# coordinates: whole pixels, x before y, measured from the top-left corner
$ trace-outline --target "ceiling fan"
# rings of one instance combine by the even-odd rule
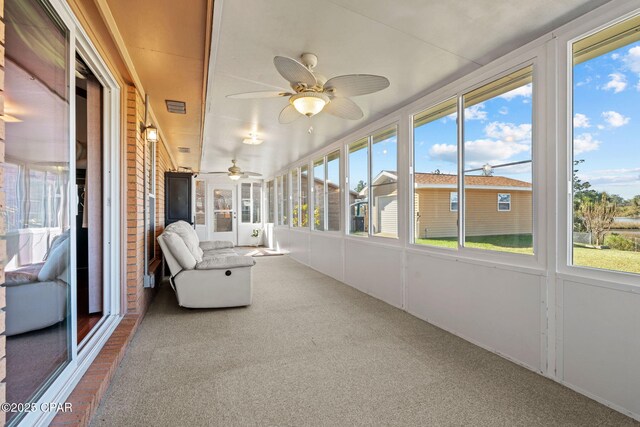
[[[317,63],[317,55],[310,53],[302,53],[300,62],[291,58],[280,56],[274,57],[274,64],[278,72],[289,82],[293,92],[284,90],[278,91],[264,91],[243,93],[228,95],[227,98],[246,99],[281,97],[289,97],[289,104],[281,112],[279,116],[279,122],[283,124],[291,123],[303,115],[310,117],[323,111],[338,117],[353,120],[361,119],[365,115],[360,107],[348,97],[370,94],[386,88],[391,84],[386,77],[366,74],[353,74],[334,77],[328,80],[323,76],[313,71]]]
[[[236,165],[236,159],[232,160],[232,165],[227,171],[207,172],[200,172],[200,174],[205,174],[220,175],[224,174],[228,175],[231,180],[238,180],[241,178],[256,177],[260,177],[261,174],[253,172],[246,171],[242,171],[242,169]]]

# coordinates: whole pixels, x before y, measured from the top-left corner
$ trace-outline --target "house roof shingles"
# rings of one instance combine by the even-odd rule
[[[501,176],[486,176],[466,175],[465,180],[466,180],[465,185],[468,186],[505,187],[510,187],[531,188],[532,184],[527,182]],[[416,173],[414,178],[415,180],[415,184],[428,186],[429,185],[449,185],[453,186],[457,185],[457,176],[448,174]]]

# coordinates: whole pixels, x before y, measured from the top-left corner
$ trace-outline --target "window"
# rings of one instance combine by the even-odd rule
[[[262,213],[262,183],[252,183],[252,221],[255,225],[255,223],[261,223],[262,219],[261,215]]]
[[[450,195],[450,211],[453,212],[457,212],[458,210],[458,193],[456,192],[451,192]]]
[[[300,227],[299,221],[300,215],[300,205],[299,201],[300,191],[300,185],[299,172],[298,168],[291,170],[291,189],[292,211],[292,227]]]
[[[261,213],[262,183],[241,183],[241,223],[261,223]]]
[[[273,224],[275,221],[275,193],[274,184],[276,183],[272,180],[267,182],[267,194],[268,214],[268,218],[267,222]]]
[[[280,219],[279,225],[289,225],[289,219],[289,183],[288,174],[284,174],[281,178],[281,196],[279,199],[279,210],[278,212]]]
[[[340,186],[340,151],[337,150],[315,161],[313,170],[314,176],[314,229],[320,231],[339,231],[341,221],[340,217],[341,213]]]
[[[195,180],[195,225],[205,225],[206,216],[206,182],[202,180]]]
[[[156,228],[156,220],[155,216],[156,200],[155,196],[156,188],[156,144],[150,141],[146,141],[146,162],[145,166],[146,170],[145,184],[147,193],[147,210],[145,220],[147,229],[146,232],[147,256],[147,265],[151,264],[156,258],[155,250],[156,242],[155,230]]]
[[[300,227],[309,227],[309,214],[308,210],[309,206],[308,191],[308,179],[309,175],[308,171],[308,167],[309,166],[305,165],[300,168]]]
[[[414,242],[418,244],[437,246],[457,249],[458,243],[458,139],[457,116],[457,99],[453,98],[413,116],[414,138],[413,144],[414,164],[413,184],[414,192]]]
[[[511,211],[511,194],[507,193],[498,193],[498,211]]]
[[[284,207],[286,203],[286,197],[283,191],[283,177],[279,175],[276,179],[277,199],[278,206],[277,213],[277,225],[285,225],[285,212]]]
[[[397,238],[398,223],[397,206],[397,126],[394,125],[349,145],[348,181],[349,191],[349,214],[350,220],[349,233],[353,235],[367,236],[370,234],[375,236]]]
[[[325,162],[325,157],[314,161],[313,172],[313,183],[312,190],[314,194],[314,216],[313,229],[320,231],[326,230],[325,226],[326,222],[325,220],[326,208],[325,210],[326,202],[326,195]]]
[[[466,247],[527,254],[533,254],[532,127],[532,100],[533,86],[532,79],[533,67],[529,66],[505,76],[465,94],[462,99],[464,110],[463,123],[464,145],[464,243]],[[509,191],[508,203],[500,199],[505,189]],[[495,205],[497,197],[499,201],[498,211],[505,213],[497,215]]]
[[[348,151],[349,153],[348,163],[349,215],[350,222],[349,227],[349,233],[353,235],[365,236],[368,235],[368,213],[367,184],[369,176],[368,152],[369,154],[368,137],[349,145]]]
[[[371,196],[371,226],[372,234],[376,236],[394,238],[398,238],[397,173],[397,129],[395,125],[393,127],[383,130],[372,136],[371,149],[371,182],[370,186]]]
[[[338,149],[326,156],[326,185],[325,189],[326,193],[325,209],[326,213],[326,218],[325,222],[329,231],[339,231],[341,228],[341,210],[340,173],[340,151]]]
[[[572,265],[640,274],[640,176],[638,172],[640,121],[640,84],[638,80],[640,64],[637,59],[640,52],[640,16],[635,16],[575,42],[572,47],[573,61],[572,102],[572,155],[570,166],[573,172],[572,185]]]

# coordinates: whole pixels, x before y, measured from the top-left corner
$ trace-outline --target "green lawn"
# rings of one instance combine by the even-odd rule
[[[595,249],[583,247],[574,247],[573,253],[574,257],[574,265],[579,266],[583,266],[610,270],[614,270],[635,273],[640,273],[640,252],[624,251],[609,249]]]
[[[640,273],[640,252],[624,251],[609,249],[598,249],[576,246],[573,251],[574,257],[574,265],[581,266],[635,273]],[[476,248],[514,253],[533,254],[532,241],[532,235],[527,234],[509,235],[485,236],[467,237],[465,246]],[[417,239],[415,243],[426,245],[451,248],[457,248],[457,238],[437,238],[435,239]]]
[[[471,236],[466,238],[465,246],[475,248],[498,251],[527,254],[533,254],[532,239],[532,234],[521,234],[517,235]],[[457,248],[457,238],[451,237],[449,238],[417,239],[415,243],[420,244],[452,248]]]

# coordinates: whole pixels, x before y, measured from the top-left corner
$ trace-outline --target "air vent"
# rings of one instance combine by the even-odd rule
[[[167,109],[170,113],[181,114],[186,114],[186,103],[182,101],[170,100],[165,100],[167,108]]]
[[[191,151],[192,150],[188,147],[177,147],[178,152],[181,153],[190,153]]]

